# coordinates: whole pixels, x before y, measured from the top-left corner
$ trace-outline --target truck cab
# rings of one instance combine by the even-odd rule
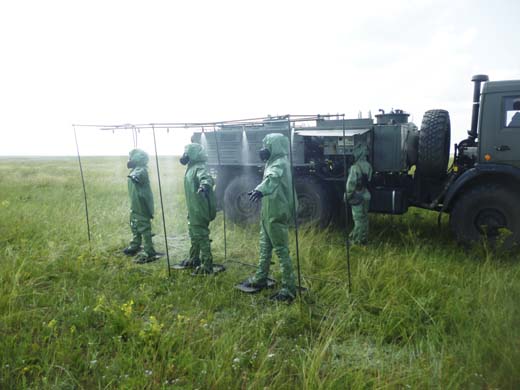
[[[498,81],[488,81],[487,75],[477,75],[471,80],[475,82],[474,92],[472,125],[467,138],[457,145],[453,171],[449,174],[448,183],[442,201],[442,211],[450,212],[450,225],[456,237],[460,242],[469,243],[484,239],[506,247],[511,247],[520,243],[520,208],[518,204],[520,197],[520,80]],[[481,82],[485,83],[481,91]]]
[[[479,147],[478,162],[484,164],[504,164],[520,168],[520,81],[496,81],[486,83],[483,88],[481,98],[481,108],[479,120]]]

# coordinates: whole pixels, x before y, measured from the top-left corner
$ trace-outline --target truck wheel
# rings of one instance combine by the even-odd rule
[[[417,168],[418,173],[424,176],[436,178],[446,175],[449,158],[450,144],[450,135],[451,129],[449,113],[445,110],[430,110],[425,112],[422,121],[421,129],[419,133]]]
[[[332,215],[332,210],[330,197],[323,183],[311,177],[297,177],[295,181],[295,187],[298,199],[298,220],[299,224],[315,224],[325,228],[330,222]]]
[[[520,210],[518,206],[519,194],[502,185],[494,184],[484,184],[475,187],[464,193],[457,199],[450,216],[450,225],[458,241],[464,244],[469,244],[486,238],[493,245],[498,245],[504,248],[510,248],[516,243],[520,243]]]
[[[226,217],[231,221],[237,224],[244,225],[250,224],[258,222],[261,206],[261,202],[254,203],[250,201],[247,193],[255,188],[260,182],[260,177],[252,175],[242,175],[233,179],[226,188],[224,194],[224,205],[226,213]]]

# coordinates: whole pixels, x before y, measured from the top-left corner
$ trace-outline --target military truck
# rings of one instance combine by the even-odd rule
[[[191,140],[207,145],[210,166],[217,174],[217,197],[228,218],[235,223],[247,224],[257,220],[260,206],[249,202],[247,193],[261,181],[263,165],[258,156],[263,137],[270,132],[284,133],[291,139],[295,186],[299,202],[298,217],[300,221],[326,226],[332,218],[342,214],[345,175],[352,160],[352,149],[359,142],[369,146],[369,159],[375,171],[369,187],[372,196],[370,212],[392,214],[404,214],[411,206],[450,214],[450,227],[459,241],[469,243],[485,238],[495,241],[499,238],[507,247],[520,242],[520,80],[508,81],[490,81],[486,75],[477,75],[472,78],[474,84],[471,126],[467,138],[454,145],[454,155],[449,168],[451,123],[448,111],[441,109],[425,111],[420,128],[408,121],[409,114],[399,109],[379,113],[374,117],[349,119],[336,115],[296,116],[270,117],[249,121],[223,123],[214,131],[196,131]]]

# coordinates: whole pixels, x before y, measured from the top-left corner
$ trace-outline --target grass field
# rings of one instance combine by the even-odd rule
[[[48,159],[0,159],[0,389],[68,389],[77,388],[122,389],[167,388],[203,389],[432,388],[520,388],[520,261],[516,261],[517,254],[493,253],[483,245],[466,252],[452,241],[446,217],[440,230],[436,226],[436,214],[414,209],[404,216],[371,216],[371,244],[366,248],[352,247],[352,294],[348,293],[343,231],[338,227],[323,231],[304,229],[300,230],[300,253],[303,282],[310,290],[291,306],[270,303],[268,293],[251,296],[235,291],[232,286],[255,270],[229,261],[225,273],[205,278],[174,271],[169,279],[165,260],[145,265],[136,265],[119,253],[129,240],[125,158],[84,158],[93,240],[88,245],[80,177],[75,158]],[[189,249],[182,184],[182,169],[176,159],[161,160],[161,174],[171,261],[180,261]],[[228,226],[228,259],[255,264],[258,250],[256,226],[245,229]],[[155,241],[157,249],[165,251],[156,174],[153,163],[150,167],[156,200]],[[216,262],[224,262],[222,215],[212,223],[213,252]],[[279,266],[273,265],[274,277],[278,278]]]

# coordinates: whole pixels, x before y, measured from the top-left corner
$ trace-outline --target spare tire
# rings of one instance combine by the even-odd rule
[[[242,175],[233,179],[226,188],[224,194],[224,205],[226,213],[226,217],[231,221],[237,224],[246,225],[258,222],[261,206],[261,202],[251,202],[247,193],[255,188],[260,183],[261,179],[259,176],[251,174],[252,175]]]
[[[420,175],[433,178],[446,176],[449,158],[451,125],[448,111],[439,109],[426,111],[423,117],[419,137],[417,167],[417,171]]]

